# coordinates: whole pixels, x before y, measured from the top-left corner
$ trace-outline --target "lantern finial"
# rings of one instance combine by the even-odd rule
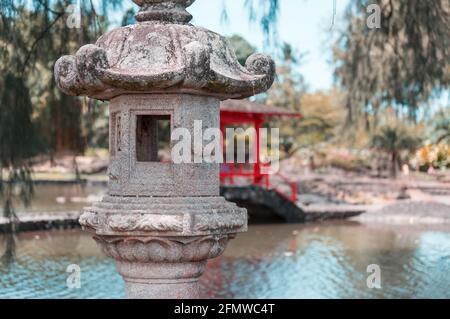
[[[132,0],[141,7],[140,11],[136,15],[136,20],[140,22],[149,21],[166,21],[174,23],[188,23],[192,19],[192,15],[187,12],[186,8],[190,6],[195,0]]]

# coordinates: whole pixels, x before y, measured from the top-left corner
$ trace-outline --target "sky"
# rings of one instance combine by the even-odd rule
[[[300,52],[306,54],[298,71],[303,75],[309,91],[328,90],[333,86],[333,67],[331,63],[331,47],[333,43],[331,27],[333,15],[333,0],[280,0],[280,13],[278,21],[278,38],[281,42],[288,42]],[[244,6],[245,0],[197,0],[188,10],[194,17],[192,24],[201,26],[226,36],[237,34],[241,35],[261,52],[275,55],[274,49],[264,46],[264,36],[258,22],[249,23],[249,15]],[[333,29],[336,29],[342,20],[342,16],[349,0],[336,0],[336,22]],[[224,22],[221,18],[224,1],[227,8],[228,22]],[[260,0],[254,0],[255,4]]]
[[[285,42],[289,43],[300,52],[306,54],[299,69],[303,75],[310,91],[331,89],[333,82],[333,68],[331,61],[332,31],[330,31],[333,15],[333,0],[280,0],[280,13],[278,23],[278,32],[280,43]],[[207,28],[224,35],[239,34],[262,52],[274,55],[273,49],[268,48],[264,49],[264,36],[258,22],[249,22],[249,14],[244,8],[244,0],[226,0],[227,11],[229,22],[221,22],[222,0],[198,0],[188,9],[194,16],[193,23]],[[336,0],[336,19],[340,20],[349,0]]]

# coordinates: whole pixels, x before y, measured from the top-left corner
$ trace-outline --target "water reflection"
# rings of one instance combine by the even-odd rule
[[[204,288],[205,297],[220,298],[450,298],[450,230],[431,231],[420,229],[375,227],[346,222],[306,225],[252,225],[247,233],[239,235],[230,245],[223,256],[211,261],[201,282]],[[16,260],[10,269],[0,268],[0,298],[16,297],[23,298],[43,297],[48,298],[123,298],[123,281],[116,272],[113,261],[105,258],[89,236],[78,231],[53,231],[46,232],[23,233],[18,235]],[[66,266],[76,263],[81,266],[81,288],[72,290],[66,288]],[[382,289],[369,289],[366,285],[367,274],[366,269],[369,264],[377,264],[381,266]],[[5,241],[1,240],[1,249],[5,249]]]

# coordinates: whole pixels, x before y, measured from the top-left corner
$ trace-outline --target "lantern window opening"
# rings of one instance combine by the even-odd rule
[[[166,114],[162,115],[146,114],[141,114],[136,116],[136,158],[137,162],[170,162],[171,132],[171,116]]]

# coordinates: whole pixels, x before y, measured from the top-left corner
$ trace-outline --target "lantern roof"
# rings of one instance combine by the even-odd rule
[[[84,95],[96,99],[107,100],[123,94],[147,93],[182,93],[217,97],[224,100],[245,98],[267,90],[273,84],[275,72],[275,64],[269,56],[262,54],[254,54],[249,57],[244,66],[240,65],[235,54],[223,36],[206,29],[194,26],[188,22],[193,18],[186,10],[195,0],[133,0],[141,9],[136,15],[137,24],[117,28],[100,37],[95,44],[89,44],[80,48],[75,55],[63,56],[55,63],[55,76],[57,84],[62,91],[70,95]]]

